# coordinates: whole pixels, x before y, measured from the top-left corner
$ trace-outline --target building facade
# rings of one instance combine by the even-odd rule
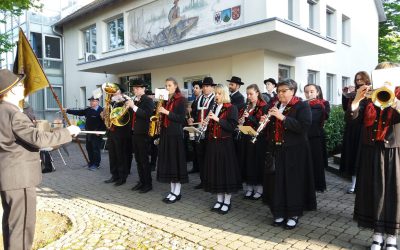
[[[190,88],[190,82],[211,75],[216,83],[225,83],[232,75],[241,77],[245,85],[240,91],[245,92],[245,86],[254,83],[264,88],[263,80],[270,77],[277,79],[292,78],[299,83],[299,95],[302,95],[302,89],[306,83],[316,83],[322,87],[324,96],[333,103],[341,103],[341,87],[353,84],[354,73],[361,70],[371,71],[378,62],[378,25],[385,17],[381,0],[355,0],[345,1],[323,0],[182,0],[134,0],[130,1],[112,0],[96,0],[62,19],[55,24],[57,28],[62,31],[64,41],[65,81],[66,106],[74,106],[78,95],[81,97],[78,105],[82,106],[88,96],[103,83],[111,81],[123,83],[130,78],[142,78],[150,84],[152,89],[163,86],[166,78],[170,76],[176,77],[182,88]]]

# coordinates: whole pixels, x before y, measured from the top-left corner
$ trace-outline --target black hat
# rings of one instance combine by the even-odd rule
[[[244,84],[241,80],[241,78],[234,76],[232,76],[230,80],[225,80],[228,82],[232,82],[240,85],[244,85]]]
[[[12,88],[12,87],[25,78],[25,75],[21,74],[15,74],[9,70],[7,69],[1,69],[0,72],[0,95],[5,93]]]
[[[99,101],[99,98],[94,98],[96,97],[92,96],[87,100],[91,101],[89,100],[95,100]]]
[[[156,95],[151,91],[153,90],[145,90],[145,94],[148,95]]]
[[[147,87],[147,85],[144,81],[144,80],[139,78],[137,79],[130,79],[129,82],[130,86],[135,87]]]
[[[276,87],[277,84],[275,80],[276,79],[271,78],[267,78],[269,79],[264,80],[264,84],[267,84],[265,83],[269,82],[275,85]]]
[[[192,84],[193,87],[197,85],[201,86],[202,85],[202,81],[200,80],[196,81],[193,81]]]
[[[212,77],[205,77],[202,82],[200,86],[208,85],[212,86],[216,86],[218,84],[215,84]]]

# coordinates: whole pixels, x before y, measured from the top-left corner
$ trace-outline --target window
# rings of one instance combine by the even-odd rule
[[[343,76],[342,79],[342,88],[349,86],[350,82],[350,77],[347,77]]]
[[[61,39],[58,37],[44,35],[45,43],[45,58],[54,59],[61,59]]]
[[[334,75],[332,74],[327,74],[326,83],[326,88],[327,92],[326,95],[329,101],[332,102],[333,102],[333,98],[334,84]]]
[[[30,35],[30,43],[32,47],[33,50],[38,58],[43,58],[42,53],[42,34],[33,32],[31,32]]]
[[[308,77],[307,84],[317,84],[317,77],[318,73],[317,71],[309,70],[308,71]]]
[[[87,107],[86,106],[87,101],[86,94],[86,87],[80,87],[80,104],[81,108]]]
[[[187,89],[188,91],[188,101],[194,101],[195,99],[195,97],[193,93],[193,88],[192,83],[195,81],[202,81],[204,78],[205,77],[210,75],[198,75],[196,76],[184,77],[183,79],[184,85],[184,89]]]
[[[308,0],[309,12],[309,21],[308,28],[312,29],[313,30],[317,30],[317,21],[318,11],[317,4],[318,2],[314,0]]]
[[[350,45],[350,36],[351,32],[350,31],[350,18],[349,18],[346,16],[342,15],[342,43],[349,45]]]
[[[46,96],[45,100],[45,104],[46,110],[58,110],[59,108],[59,107],[56,101],[50,88],[46,88],[45,91],[45,96]],[[55,93],[57,95],[60,102],[63,107],[63,95],[62,86],[52,86]]]
[[[327,7],[326,12],[326,36],[331,38],[335,38],[336,33],[335,28],[335,10],[329,7]]]
[[[290,78],[291,72],[291,67],[289,66],[283,65],[279,65],[278,74],[278,81],[280,81]]]
[[[120,17],[120,18],[112,20],[107,23],[108,37],[109,41],[108,48],[110,50],[120,48],[124,46],[124,28],[123,17]]]
[[[90,53],[96,53],[97,51],[96,31],[96,26],[93,26],[83,31],[84,35],[85,48],[85,52]]]

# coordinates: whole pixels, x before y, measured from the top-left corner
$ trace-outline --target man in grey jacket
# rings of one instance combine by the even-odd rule
[[[42,178],[39,151],[40,148],[57,146],[71,141],[71,135],[77,135],[80,131],[79,127],[73,126],[52,132],[39,131],[33,124],[29,118],[24,114],[19,106],[19,102],[24,99],[24,85],[22,81],[25,75],[16,75],[4,68],[0,72],[0,174],[0,189],[3,211],[2,225],[4,249],[31,249],[34,236],[36,217],[36,186],[40,183]]]

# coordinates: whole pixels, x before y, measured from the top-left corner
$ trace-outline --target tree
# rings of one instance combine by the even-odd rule
[[[0,24],[4,24],[6,21],[6,16],[19,16],[23,14],[25,10],[32,8],[37,9],[41,9],[43,5],[39,3],[39,0],[0,0],[0,18]],[[15,44],[11,43],[10,35],[11,36],[10,32],[0,33],[0,55],[6,52],[11,51]]]
[[[386,61],[396,62],[400,62],[400,0],[387,0],[383,2],[385,13],[388,21],[380,23],[379,32],[379,62]]]

